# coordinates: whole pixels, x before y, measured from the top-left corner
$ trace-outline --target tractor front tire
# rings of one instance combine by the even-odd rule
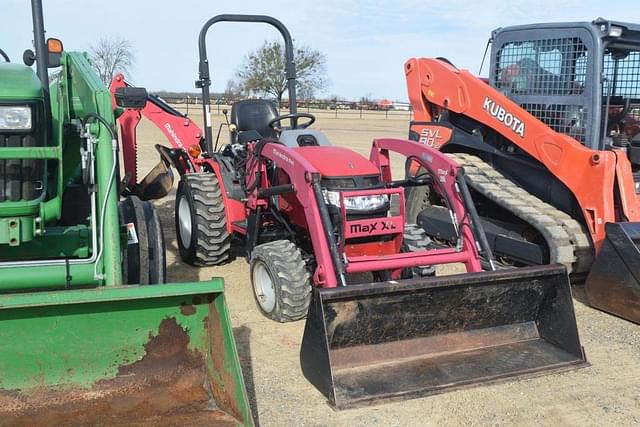
[[[224,200],[217,176],[213,173],[196,173],[183,175],[178,186],[175,202],[175,223],[178,246],[180,255],[183,261],[191,265],[198,266],[219,265],[228,261],[230,257],[231,243],[231,237],[227,229]]]
[[[293,243],[287,240],[278,240],[256,246],[252,252],[250,261],[251,279],[254,296],[258,307],[265,316],[273,320],[281,322],[289,322],[299,320],[306,316],[310,302],[312,289],[311,276],[303,259],[300,249]]]
[[[166,282],[166,270],[165,243],[161,224],[156,211],[152,204],[147,201],[142,201],[136,196],[129,196],[119,203],[119,211],[120,223],[127,228],[127,242],[122,257],[122,275],[124,284],[157,284]]]
[[[422,228],[415,224],[405,224],[402,248],[403,252],[415,252],[428,250],[434,248],[433,243],[431,239]],[[406,278],[415,277],[421,277],[434,276],[436,271],[435,266],[419,266],[408,269],[412,276]]]

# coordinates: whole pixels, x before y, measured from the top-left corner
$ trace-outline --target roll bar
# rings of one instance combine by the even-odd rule
[[[291,115],[297,112],[295,79],[296,81],[296,73],[293,52],[293,43],[288,29],[278,20],[270,16],[262,15],[222,14],[214,17],[210,19],[205,23],[200,31],[198,40],[199,54],[199,78],[195,83],[196,88],[202,88],[203,110],[203,115],[205,127],[205,149],[208,153],[213,151],[212,132],[212,126],[210,112],[210,96],[209,87],[211,83],[209,65],[206,46],[206,36],[209,29],[212,25],[221,22],[232,22],[265,23],[274,27],[280,32],[284,39],[285,45],[285,56],[286,60],[285,71],[288,86],[289,104],[289,108]]]

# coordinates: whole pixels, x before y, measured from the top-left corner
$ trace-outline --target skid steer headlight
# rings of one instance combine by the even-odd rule
[[[31,130],[32,126],[32,119],[31,108],[27,106],[0,106],[0,130]]]
[[[344,197],[344,205],[347,210],[360,211],[369,211],[378,209],[389,203],[389,199],[388,195],[370,195],[366,196],[360,196]],[[334,206],[339,207],[340,205],[340,192],[336,191],[324,191],[326,202]]]

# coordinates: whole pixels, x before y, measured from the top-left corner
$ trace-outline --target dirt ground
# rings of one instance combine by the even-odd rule
[[[183,264],[178,256],[173,214],[175,189],[169,196],[157,202],[163,223],[168,251],[168,281],[188,281],[220,276],[225,279],[227,299],[249,395],[257,424],[265,426],[379,426],[470,425],[640,425],[640,327],[590,308],[584,302],[582,287],[573,287],[574,302],[581,339],[591,366],[569,372],[487,386],[481,386],[429,397],[359,409],[335,411],[328,406],[324,398],[303,376],[299,366],[299,350],[305,321],[286,324],[276,323],[263,317],[256,308],[250,287],[248,265],[242,257],[224,266],[200,269]],[[350,147],[367,156],[372,138],[381,136],[406,137],[408,125],[407,117],[384,119],[384,115],[364,118],[335,118],[322,114],[314,127],[323,130],[334,144]],[[162,135],[149,123],[142,122],[138,130],[142,153],[139,160],[142,175],[157,162],[153,143],[167,144]],[[200,113],[192,109],[191,116],[199,122]],[[213,118],[217,126],[222,117],[218,116]],[[401,170],[399,165],[394,165],[397,173]]]

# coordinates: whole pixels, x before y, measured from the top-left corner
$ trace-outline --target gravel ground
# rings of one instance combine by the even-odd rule
[[[247,264],[242,258],[220,267],[199,269],[183,264],[177,256],[173,214],[174,196],[173,191],[169,196],[157,202],[165,230],[168,252],[168,272],[170,281],[187,281],[220,276],[225,279],[227,299],[246,382],[256,421],[264,426],[375,426],[474,425],[640,425],[640,327],[587,307],[581,287],[573,287],[574,302],[581,339],[591,366],[568,372],[486,386],[481,386],[430,397],[343,411],[333,411],[319,392],[303,378],[299,365],[299,349],[305,321],[286,324],[278,324],[263,317],[256,308],[251,291]],[[315,127],[325,131],[334,144],[348,146],[367,156],[372,138],[382,136],[405,137],[409,125],[405,120],[393,119],[385,120],[383,115],[378,119],[374,115],[362,120],[321,118]],[[161,133],[144,121],[138,129],[141,147],[140,168],[143,174],[155,164],[154,143],[166,143]],[[396,173],[402,170],[397,161],[393,166]]]

